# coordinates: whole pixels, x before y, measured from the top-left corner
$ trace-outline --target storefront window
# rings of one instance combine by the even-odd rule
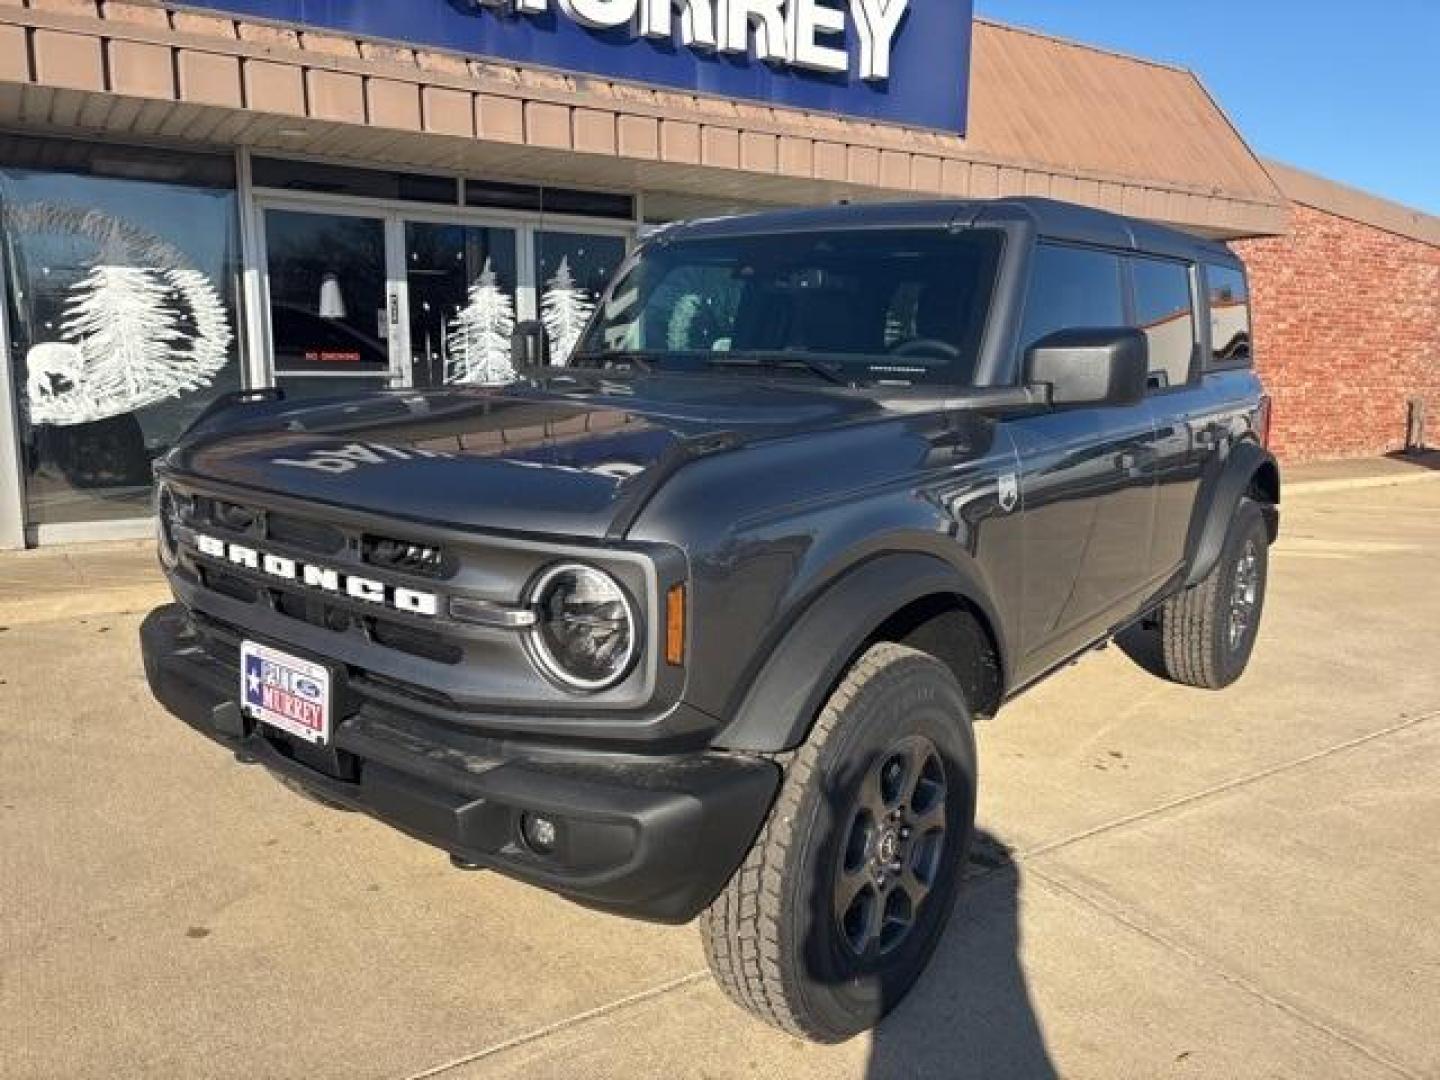
[[[27,518],[32,526],[141,517],[149,512],[151,465],[216,395],[240,386],[236,295],[240,252],[233,174],[224,159],[94,146],[72,171],[58,172],[31,166],[36,140],[24,140],[7,148],[10,160],[0,159],[0,237],[3,241],[12,373],[21,411]]]
[[[536,233],[537,267],[540,319],[546,331],[552,363],[565,363],[589,320],[598,298],[626,255],[626,241],[622,236],[548,231]]]
[[[515,376],[511,363],[511,338],[516,320],[517,240],[514,229],[412,222],[406,224],[406,264],[410,322],[409,333],[413,386],[422,387],[462,384],[493,385],[508,382]]]

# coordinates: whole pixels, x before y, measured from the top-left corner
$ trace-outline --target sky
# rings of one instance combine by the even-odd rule
[[[1149,0],[975,0],[977,15],[1191,68],[1199,75],[1257,152],[1440,216],[1440,0]]]

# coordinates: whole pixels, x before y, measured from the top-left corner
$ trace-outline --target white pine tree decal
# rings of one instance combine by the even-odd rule
[[[513,299],[499,284],[491,263],[487,257],[480,275],[469,289],[468,302],[452,319],[446,341],[446,355],[443,381],[447,384],[499,385],[513,381],[516,375],[511,360],[511,340],[515,324]]]
[[[226,365],[233,336],[223,300],[208,277],[195,269],[175,267],[160,269],[100,264],[72,287],[60,325],[61,342],[38,342],[27,355],[27,402],[31,422],[71,426],[118,415],[212,384],[215,375]],[[181,326],[186,312],[192,325]]]
[[[568,257],[563,257],[555,274],[547,283],[541,306],[541,320],[549,340],[552,364],[563,364],[567,361],[594,309],[594,302],[587,291],[576,284],[568,263]]]
[[[61,324],[62,337],[79,345],[85,361],[84,380],[89,397],[116,396],[130,401],[142,396],[141,389],[171,381],[171,350],[181,337],[173,312],[167,304],[167,289],[145,269],[120,266],[98,265],[76,287],[76,293],[71,297]]]
[[[188,306],[194,325],[194,336],[186,339],[190,347],[188,353],[176,355],[171,374],[172,385],[166,396],[177,395],[183,391],[203,388],[211,383],[215,375],[224,368],[229,358],[229,349],[233,338],[224,302],[208,277],[197,269],[169,269],[165,276]]]

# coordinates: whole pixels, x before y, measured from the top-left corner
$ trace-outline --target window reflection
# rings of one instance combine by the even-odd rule
[[[1196,336],[1188,265],[1153,259],[1136,258],[1131,260],[1137,326],[1146,334],[1149,347],[1149,367],[1152,387],[1158,389],[1184,385],[1189,381],[1191,364],[1195,357]]]
[[[1244,274],[1235,268],[1210,265],[1206,270],[1210,293],[1211,329],[1213,361],[1220,364],[1249,362],[1251,358],[1251,332],[1248,287]]]

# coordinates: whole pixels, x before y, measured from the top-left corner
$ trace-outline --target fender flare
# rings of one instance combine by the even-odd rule
[[[1241,500],[1258,479],[1275,507],[1280,501],[1280,476],[1276,458],[1256,443],[1247,441],[1234,447],[1209,492],[1200,502],[1192,529],[1191,556],[1185,586],[1190,587],[1206,578],[1220,559],[1230,522]],[[1278,517],[1272,512],[1266,515],[1272,543],[1278,533]]]
[[[1000,623],[975,570],[929,554],[908,552],[882,555],[859,564],[840,575],[800,612],[764,661],[726,727],[717,735],[714,745],[725,749],[757,753],[775,753],[792,749],[804,741],[825,700],[866,641],[883,622],[909,604],[929,596],[950,594],[971,603],[982,613],[996,637],[1003,669],[1007,655]]]

